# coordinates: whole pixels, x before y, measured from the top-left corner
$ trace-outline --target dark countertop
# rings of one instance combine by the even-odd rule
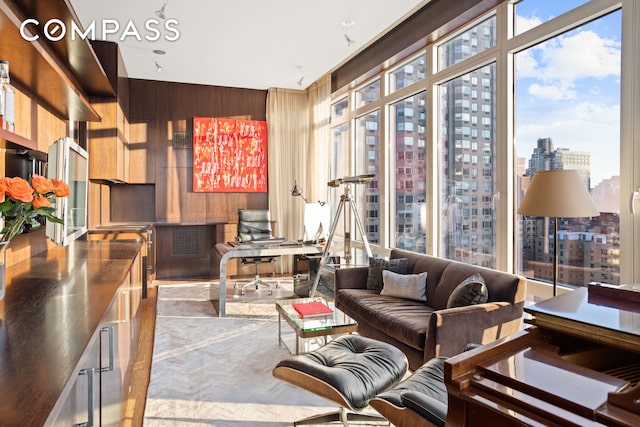
[[[120,285],[125,279],[140,248],[141,243],[132,241],[117,240],[113,241],[77,241],[66,247],[55,247],[7,269],[7,288],[5,298],[0,303],[0,426],[39,426],[43,425],[74,371],[87,345],[98,328]]]

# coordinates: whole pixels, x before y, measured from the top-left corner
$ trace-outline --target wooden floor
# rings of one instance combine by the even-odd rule
[[[131,381],[131,386],[125,414],[125,419],[122,425],[126,427],[141,427],[143,422],[147,390],[149,382],[152,359],[155,326],[157,293],[157,288],[153,283],[148,287],[147,298],[142,303],[140,335],[138,345]]]

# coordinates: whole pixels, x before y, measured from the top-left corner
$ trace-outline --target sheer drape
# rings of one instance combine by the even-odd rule
[[[330,75],[326,75],[308,88],[308,104],[311,127],[309,145],[309,158],[307,172],[306,198],[309,202],[328,201],[329,194],[327,183],[330,179],[330,110],[331,82]]]
[[[329,171],[329,128],[330,76],[315,82],[307,91],[273,88],[269,89],[267,99],[269,206],[271,216],[276,222],[274,233],[292,240],[302,239],[304,230],[304,199],[290,195],[295,181],[303,191],[304,197],[311,202],[326,200],[326,184]],[[283,272],[291,272],[291,262],[282,266]]]
[[[276,221],[274,234],[293,240],[301,239],[303,227],[303,200],[290,194],[296,180],[303,189],[305,184],[309,141],[309,116],[307,108],[307,91],[299,91],[277,88],[272,88],[268,90],[267,103],[268,141],[268,167],[269,207],[272,219]],[[289,271],[289,266],[283,264],[283,271]]]

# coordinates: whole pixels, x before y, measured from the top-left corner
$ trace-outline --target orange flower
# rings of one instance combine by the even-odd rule
[[[51,179],[53,186],[54,192],[57,197],[67,197],[71,194],[69,186],[64,181],[53,178]]]
[[[36,192],[41,194],[45,194],[50,192],[54,190],[53,184],[51,180],[46,178],[39,175],[33,174],[32,177],[32,185]]]
[[[50,202],[46,197],[42,197],[42,196],[38,195],[34,196],[32,204],[35,209],[38,209],[42,207],[51,207],[51,203]]]
[[[4,201],[5,199],[6,186],[4,177],[3,177],[1,178],[0,179],[0,201]]]
[[[12,178],[5,178],[6,194],[11,198],[27,203],[31,202],[33,199],[33,189],[26,180],[19,177]]]

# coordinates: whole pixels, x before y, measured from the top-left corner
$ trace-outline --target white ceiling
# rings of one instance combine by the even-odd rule
[[[103,40],[101,27],[105,22],[111,29],[116,21],[120,26],[120,31],[105,38],[119,43],[128,75],[132,78],[258,89],[267,89],[271,87],[304,89],[320,77],[340,65],[430,0],[234,0],[230,1],[206,0],[69,0],[83,25],[87,29],[93,20],[96,24],[96,38]],[[165,3],[166,19],[176,19],[179,23],[172,26],[180,33],[176,41],[164,40],[176,33],[163,30],[163,22],[153,13]],[[144,39],[155,35],[144,27],[150,18],[160,22],[161,35],[159,40],[151,41]],[[347,35],[356,42],[348,46],[342,23],[346,19],[356,22]],[[157,55],[152,52],[157,49],[164,50],[166,55]],[[156,71],[155,60],[164,68],[161,72]],[[125,32],[130,19],[134,25]],[[133,35],[137,32],[142,37],[141,42]],[[122,34],[130,34],[121,42]],[[296,84],[303,75],[302,85]]]

